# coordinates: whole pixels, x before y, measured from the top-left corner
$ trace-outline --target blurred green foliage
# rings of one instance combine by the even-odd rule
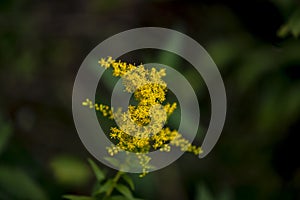
[[[90,159],[88,160],[93,170],[96,177],[97,177],[97,181],[96,185],[95,185],[91,196],[66,195],[62,196],[65,198],[71,200],[125,200],[139,200],[133,196],[132,192],[134,189],[134,184],[130,176],[120,171],[112,178],[107,178],[105,172],[104,172],[97,166],[95,162]],[[117,192],[120,194],[115,194]],[[122,182],[123,179],[124,185]]]
[[[40,200],[44,200],[48,199],[45,193],[44,192],[36,182],[23,171],[19,169],[14,169],[14,167],[8,166],[0,166],[0,187],[13,199],[25,199]],[[6,199],[9,197],[5,195],[4,193],[1,199]]]
[[[72,187],[81,186],[85,184],[90,180],[90,171],[84,162],[83,162],[79,159],[73,156],[67,155],[60,155],[55,157],[51,160],[51,161],[50,165],[51,167],[55,177],[59,183]]]
[[[23,170],[18,167],[5,164],[2,161],[0,164],[0,199],[22,199],[43,200],[47,200],[48,198],[42,188]],[[13,130],[10,123],[3,121],[0,115],[0,159],[2,154],[5,150],[9,143],[9,140],[12,136]]]
[[[300,33],[300,9],[299,9],[295,11],[289,19],[287,23],[288,24],[283,25],[278,31],[278,36],[283,37],[287,36],[287,34],[291,33],[294,37],[298,37]]]

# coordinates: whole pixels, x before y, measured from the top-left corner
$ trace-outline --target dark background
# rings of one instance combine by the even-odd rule
[[[58,1],[0,0],[0,186],[0,199],[61,199],[62,194],[89,194],[95,180],[86,160],[90,155],[80,141],[73,122],[71,106],[72,87],[77,71],[86,55],[97,45],[108,37],[128,29],[147,26],[155,26],[169,28],[183,32],[199,42],[209,53],[219,68],[225,83],[228,101],[228,112],[225,126],[220,139],[212,152],[204,159],[200,160],[191,154],[186,154],[173,164],[163,169],[152,173],[141,179],[136,175],[132,175],[137,188],[135,192],[136,196],[146,199],[193,199],[197,200],[224,199],[300,199],[300,163],[299,159],[300,101],[300,42],[298,38],[300,31],[300,17],[299,2],[290,0],[232,1],[179,1],[163,0],[149,1],[127,0],[113,0],[109,1],[93,0]],[[164,52],[148,52],[134,58],[134,53],[123,57],[129,61],[144,62],[153,61],[176,66],[193,84],[200,100],[204,133],[209,122],[210,110],[206,88],[197,83],[193,71],[174,56]],[[194,143],[201,145],[201,133]],[[116,173],[111,169],[101,166],[110,173]]]

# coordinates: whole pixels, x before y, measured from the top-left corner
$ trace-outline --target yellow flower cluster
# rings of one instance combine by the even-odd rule
[[[163,104],[166,99],[167,85],[162,79],[166,74],[165,69],[157,70],[153,67],[151,70],[145,69],[143,65],[136,66],[119,61],[117,62],[110,57],[106,59],[102,58],[99,62],[100,65],[106,69],[112,67],[114,76],[118,76],[122,78],[122,82],[125,87],[125,91],[134,94],[134,97],[138,104],[128,106],[128,111],[122,112],[120,109],[114,112],[113,109],[106,105],[100,104],[94,104],[88,99],[82,103],[83,106],[87,106],[90,108],[94,108],[98,111],[102,112],[103,115],[120,122],[119,127],[111,127],[110,132],[110,137],[116,140],[117,144],[107,148],[109,154],[112,156],[122,151],[129,151],[134,152],[139,160],[143,170],[142,177],[146,174],[150,168],[149,163],[151,159],[147,154],[153,149],[167,152],[171,151],[171,146],[179,147],[183,151],[193,152],[196,156],[202,152],[201,148],[193,145],[179,133],[175,130],[171,130],[167,127],[165,125],[167,118],[173,113],[177,106],[176,103],[169,103]]]
[[[108,57],[108,59],[101,58],[98,62],[101,66],[106,68],[106,69],[110,67],[111,64],[115,62],[116,61],[111,58],[113,57]]]
[[[116,61],[111,58],[113,57],[108,57],[107,59],[101,58],[98,62],[101,66],[107,69],[107,67],[108,69],[111,65],[113,69],[113,75],[119,77],[117,76],[122,76],[126,74],[129,70],[130,71],[137,67],[131,64],[127,64],[123,62],[119,61],[120,62],[114,62]]]
[[[82,105],[85,106],[87,106],[92,109],[93,108],[95,108],[96,111],[99,111],[104,115],[102,116],[109,117],[109,119],[113,119],[113,108],[110,108],[108,105],[98,104],[97,103],[93,104],[93,102],[87,98],[83,103],[82,101]]]

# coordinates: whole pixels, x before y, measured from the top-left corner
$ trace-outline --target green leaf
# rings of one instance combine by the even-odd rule
[[[88,160],[89,164],[91,165],[92,169],[93,170],[96,177],[99,182],[103,181],[105,179],[105,175],[104,173],[93,160],[89,159]]]
[[[300,33],[300,9],[296,10],[298,11],[295,11],[290,19],[288,24],[290,28],[291,32],[292,33],[294,37],[298,37]]]
[[[114,183],[112,179],[107,180],[101,187],[100,185],[100,187],[96,192],[95,190],[95,195],[102,194],[100,193],[105,193],[107,191],[111,188],[114,187]]]
[[[133,181],[130,176],[126,175],[128,174],[123,174],[122,177],[130,187],[132,191],[133,189],[134,191],[134,185]]]
[[[288,35],[288,33],[290,33],[295,37],[297,38],[300,34],[300,9],[299,9],[295,11],[289,19],[287,23],[280,27],[280,28],[277,33],[278,36],[280,37],[284,37]]]
[[[88,165],[83,161],[79,159],[76,157],[69,155],[60,155],[53,158],[50,163],[50,166],[57,181],[62,184],[73,187],[74,186],[81,186],[85,184],[89,181],[92,176],[89,169]]]
[[[39,185],[21,169],[14,168],[7,166],[0,166],[0,188],[13,197],[12,199],[20,199],[41,200],[47,200],[47,196]]]
[[[128,187],[122,184],[117,184],[116,187],[116,189],[128,199],[134,199],[130,190]]]
[[[277,32],[277,36],[282,38],[287,36],[290,30],[288,25],[286,24],[285,24],[281,26]]]
[[[69,195],[64,195],[63,197],[64,199],[75,200],[98,200],[95,198],[87,196],[83,196]]]

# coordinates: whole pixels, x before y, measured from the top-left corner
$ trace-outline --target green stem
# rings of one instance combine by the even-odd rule
[[[112,181],[113,181],[112,187],[108,190],[107,191],[105,196],[108,197],[110,196],[113,191],[119,180],[123,174],[123,172],[119,171],[118,172],[115,176]]]

